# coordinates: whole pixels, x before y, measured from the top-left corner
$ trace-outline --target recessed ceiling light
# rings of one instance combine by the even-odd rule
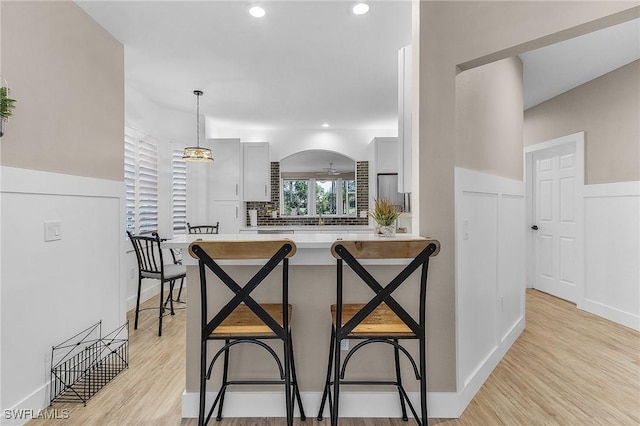
[[[324,128],[327,128],[331,126],[327,123],[323,123],[321,126]]]
[[[265,12],[266,13],[264,9],[258,6],[255,6],[250,8],[249,12],[253,17],[260,18],[265,16]]]
[[[361,15],[365,14],[369,11],[369,7],[368,4],[364,3],[359,3],[354,6],[352,10],[353,10],[353,13],[357,15]]]

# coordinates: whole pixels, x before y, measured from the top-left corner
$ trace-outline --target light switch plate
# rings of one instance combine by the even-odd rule
[[[62,236],[61,229],[61,221],[44,221],[45,238],[45,242],[52,241],[61,240]]]

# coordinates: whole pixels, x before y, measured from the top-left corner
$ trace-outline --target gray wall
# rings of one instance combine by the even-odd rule
[[[640,181],[640,61],[635,61],[629,64],[575,88],[525,111],[524,118],[524,145],[531,145],[581,131],[585,131],[585,184],[595,184],[632,181]]]
[[[456,76],[457,72],[511,57],[520,53],[554,43],[628,20],[638,16],[640,8],[636,2],[585,1],[549,2],[528,1],[504,2],[464,1],[448,2],[427,1],[414,3],[414,69],[414,115],[413,127],[414,167],[414,204],[418,205],[419,234],[439,239],[442,245],[441,253],[434,260],[430,269],[429,330],[429,363],[438,367],[430,369],[430,391],[456,391],[455,294],[454,168],[459,165],[469,166],[468,159],[456,157],[458,149],[456,113]],[[503,146],[490,146],[487,156],[500,155]],[[514,173],[518,166],[509,166],[509,174]]]
[[[124,125],[124,54],[122,45],[84,13],[75,3],[67,1],[39,1],[13,2],[3,2],[2,27],[2,74],[10,84],[12,96],[17,99],[16,108],[2,139],[1,165],[27,169],[123,181]]]
[[[457,166],[494,175],[522,181],[523,177],[523,166],[522,159],[523,145],[522,136],[523,114],[522,61],[516,56],[465,71],[459,74],[456,79],[456,134],[455,157]]]

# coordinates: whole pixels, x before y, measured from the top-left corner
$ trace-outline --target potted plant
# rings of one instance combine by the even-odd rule
[[[395,222],[402,212],[394,205],[390,204],[388,200],[382,198],[380,199],[374,199],[374,209],[369,212],[370,217],[376,222],[375,232],[381,236],[391,236],[395,235]]]
[[[2,137],[4,132],[4,124],[7,119],[12,116],[12,112],[15,107],[15,99],[10,98],[10,90],[6,84],[0,87],[0,137]]]

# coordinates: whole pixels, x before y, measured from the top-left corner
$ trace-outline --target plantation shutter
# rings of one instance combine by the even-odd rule
[[[149,137],[138,140],[138,234],[149,234],[158,230],[158,184],[157,161],[158,156],[157,145],[155,141]]]
[[[186,161],[182,158],[183,154],[183,150],[172,150],[172,215],[173,231],[174,235],[186,233]]]
[[[125,127],[124,154],[124,177],[126,196],[126,213],[125,218],[126,230],[136,234],[135,224],[136,212],[136,155],[134,131],[128,127]]]

